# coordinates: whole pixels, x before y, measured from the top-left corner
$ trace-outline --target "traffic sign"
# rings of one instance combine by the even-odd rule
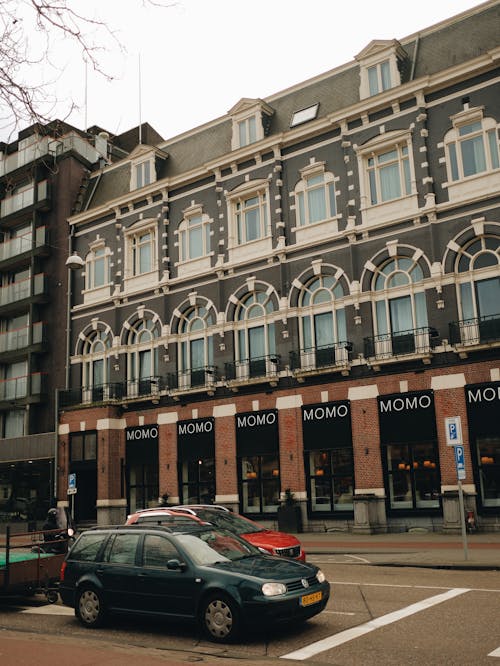
[[[460,416],[454,416],[445,418],[446,438],[448,447],[449,446],[463,445],[462,436],[461,420]]]
[[[77,493],[76,478],[76,473],[72,473],[68,475],[68,487],[67,494],[70,495],[75,494]]]
[[[464,480],[466,477],[465,469],[464,452],[464,446],[455,446],[454,448],[455,456],[455,460],[457,475],[458,480]]]

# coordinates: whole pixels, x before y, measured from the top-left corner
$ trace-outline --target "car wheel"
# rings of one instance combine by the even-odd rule
[[[236,639],[239,632],[240,624],[239,610],[235,601],[222,593],[218,593],[206,598],[202,604],[200,616],[202,628],[205,635],[211,640],[217,642],[230,642]]]
[[[90,587],[86,587],[81,589],[78,593],[75,610],[75,614],[82,624],[87,627],[100,627],[104,622],[104,605],[101,593],[94,588]]]

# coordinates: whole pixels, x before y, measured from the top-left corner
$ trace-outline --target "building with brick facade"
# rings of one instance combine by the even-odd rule
[[[161,495],[173,502],[217,502],[271,525],[287,489],[293,493],[308,529],[344,529],[373,532],[421,527],[460,530],[459,489],[482,529],[500,529],[500,429],[496,416],[500,402],[500,291],[499,36],[500,2],[493,0],[400,40],[374,40],[349,63],[264,99],[241,99],[226,115],[164,142],[141,141],[125,158],[100,168],[89,177],[78,211],[68,219],[72,246],[85,263],[73,276],[68,389],[60,392],[58,455],[59,502],[65,502],[68,475],[76,474],[75,514],[78,521],[121,522],[129,511],[155,504]],[[464,446],[465,473],[458,480],[454,444]]]

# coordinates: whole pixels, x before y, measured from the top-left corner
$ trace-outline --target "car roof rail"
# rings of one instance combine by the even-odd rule
[[[174,511],[181,511],[185,510],[190,512],[194,514],[196,509],[213,509],[218,511],[231,512],[230,509],[222,505],[212,504],[190,504],[188,505],[180,505],[169,507]]]

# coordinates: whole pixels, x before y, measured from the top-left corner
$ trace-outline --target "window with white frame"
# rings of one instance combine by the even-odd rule
[[[86,256],[85,261],[85,290],[97,289],[110,283],[109,266],[109,262],[110,250],[103,243],[93,247]]]
[[[332,173],[324,171],[324,164],[319,164],[312,169],[309,168],[302,170],[302,178],[297,184],[295,188],[295,196],[297,216],[297,226],[301,227],[330,219],[336,215],[336,205],[334,177]]]
[[[375,95],[392,87],[391,85],[390,64],[389,60],[383,60],[383,61],[367,68],[368,81],[369,85],[369,91],[371,96]]]
[[[396,145],[387,150],[372,154],[365,157],[365,164],[368,180],[370,199],[370,204],[374,205],[397,199],[411,194],[411,175],[408,144],[404,142]]]
[[[140,276],[151,272],[157,268],[156,228],[156,224],[149,221],[126,232],[126,277],[129,278]]]
[[[232,118],[232,150],[245,147],[263,139],[273,113],[273,109],[260,99],[251,99],[243,98],[228,113]]]
[[[128,394],[143,394],[151,392],[151,382],[157,378],[158,358],[158,340],[160,336],[160,322],[152,318],[140,318],[129,329],[126,341],[128,350],[127,361]]]
[[[364,99],[381,93],[402,83],[400,63],[409,59],[398,40],[374,40],[360,53],[355,58],[360,64],[360,99]]]
[[[455,270],[457,277],[457,287],[460,312],[460,337],[462,342],[471,344],[494,339],[500,339],[500,236],[487,234],[475,238],[460,249],[456,259]]]
[[[179,245],[179,260],[182,262],[198,259],[209,255],[211,250],[210,233],[210,220],[208,215],[202,213],[201,208],[197,208],[190,211],[185,211],[184,218],[178,227]]]
[[[265,376],[277,370],[276,358],[274,314],[275,310],[272,295],[264,291],[255,290],[248,293],[240,299],[236,307],[234,316],[235,330],[235,349],[236,371],[237,377]]]
[[[238,129],[239,147],[242,147],[248,145],[257,141],[257,128],[256,130],[257,122],[255,116],[250,116],[249,118],[242,120],[237,123]]]
[[[180,315],[178,328],[179,338],[178,350],[179,388],[186,388],[206,385],[207,378],[213,378],[213,337],[212,328],[217,321],[213,309],[204,305],[198,304],[187,308]]]
[[[449,181],[453,182],[462,180],[477,175],[490,173],[500,168],[498,129],[496,121],[492,118],[484,118],[482,109],[476,108],[474,109],[467,109],[453,118],[453,129],[447,133],[444,140]]]
[[[153,167],[153,163],[151,159],[147,159],[138,163],[133,164],[132,168],[133,170],[133,181],[136,190],[150,184],[154,180],[152,179]]]
[[[80,343],[82,360],[82,381],[83,397],[85,401],[97,401],[104,399],[105,386],[109,381],[109,371],[110,357],[109,353],[112,345],[112,337],[110,329],[102,327],[90,331],[84,336]]]
[[[314,277],[303,286],[299,298],[299,335],[301,351],[301,368],[333,365],[347,360],[347,353],[346,348],[347,338],[346,319],[343,301],[345,294],[341,282],[332,275],[320,275]]]
[[[375,269],[372,282],[373,300],[373,314],[376,335],[374,352],[376,356],[388,356],[406,353],[427,352],[429,347],[429,334],[425,290],[423,282],[424,275],[418,261],[411,257],[398,256],[390,259]]]
[[[269,219],[268,184],[266,180],[255,183],[249,182],[229,195],[229,202],[232,225],[232,245],[242,245],[259,240],[269,235]]]

